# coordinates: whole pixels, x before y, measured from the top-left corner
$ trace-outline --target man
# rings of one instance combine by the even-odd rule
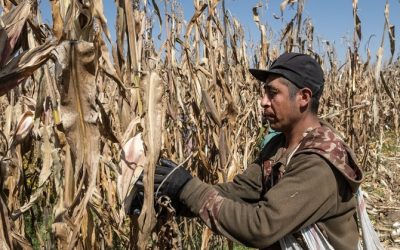
[[[215,232],[251,247],[270,249],[279,249],[283,247],[282,240],[287,236],[293,236],[303,248],[304,242],[299,230],[315,225],[334,249],[356,249],[359,239],[356,217],[356,201],[354,195],[362,179],[362,173],[358,167],[353,153],[329,125],[318,119],[317,114],[320,96],[322,95],[324,83],[323,72],[319,64],[310,56],[297,53],[285,53],[274,62],[268,71],[264,70],[249,69],[253,76],[264,83],[264,92],[261,102],[264,117],[268,120],[270,127],[280,133],[272,138],[263,149],[258,159],[241,174],[237,175],[232,182],[215,185],[209,185],[196,178],[192,178],[188,171],[167,160],[161,160],[161,165],[156,167],[155,186],[160,189],[158,195],[166,195],[183,204],[193,213],[198,216]]]

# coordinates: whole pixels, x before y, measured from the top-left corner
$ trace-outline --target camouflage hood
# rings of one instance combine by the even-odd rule
[[[356,192],[363,178],[362,172],[357,164],[355,155],[351,148],[339,137],[337,133],[328,123],[321,121],[322,126],[310,131],[303,139],[295,155],[302,153],[316,153],[328,161],[340,171],[345,177],[353,191]]]

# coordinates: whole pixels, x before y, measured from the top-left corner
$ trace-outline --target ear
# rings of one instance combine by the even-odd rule
[[[303,108],[308,107],[310,105],[312,96],[312,91],[308,88],[302,88],[298,93],[298,99],[300,107]]]

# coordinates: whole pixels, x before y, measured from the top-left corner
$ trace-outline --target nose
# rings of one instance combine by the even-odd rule
[[[264,108],[269,107],[271,104],[270,99],[269,99],[267,94],[264,93],[261,98],[261,106]]]

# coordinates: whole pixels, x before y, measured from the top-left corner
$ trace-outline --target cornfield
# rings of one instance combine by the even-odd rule
[[[43,24],[37,0],[1,0],[0,65],[0,249],[90,249],[165,248],[206,249],[216,247],[235,247],[227,239],[213,235],[198,219],[176,218],[168,200],[153,200],[154,167],[161,155],[188,166],[192,173],[208,183],[226,182],[245,169],[259,151],[259,144],[268,129],[262,121],[259,103],[260,85],[248,72],[248,67],[265,68],[284,51],[302,52],[312,55],[323,65],[325,72],[325,92],[321,102],[320,118],[329,120],[355,150],[366,176],[363,187],[368,193],[368,209],[383,242],[389,247],[400,246],[399,160],[400,156],[399,112],[400,108],[400,61],[395,57],[395,32],[389,18],[390,10],[388,1],[381,14],[386,24],[382,28],[381,46],[378,51],[367,50],[367,59],[360,57],[361,21],[358,15],[357,0],[353,0],[354,34],[343,64],[339,63],[334,46],[328,41],[316,50],[313,19],[304,16],[305,0],[284,0],[281,4],[282,13],[289,7],[296,9],[294,16],[281,30],[274,31],[280,39],[272,39],[269,25],[260,18],[261,3],[253,7],[253,19],[259,31],[260,41],[253,43],[246,41],[244,28],[225,6],[224,0],[194,0],[194,15],[185,22],[179,1],[116,0],[116,42],[112,40],[101,0],[51,0],[52,25]],[[144,172],[145,199],[139,216],[129,212],[135,180]],[[390,50],[391,56],[387,62],[383,60],[383,50]],[[159,25],[165,36],[155,34],[153,25]],[[385,39],[390,39],[390,48],[384,48]]]

